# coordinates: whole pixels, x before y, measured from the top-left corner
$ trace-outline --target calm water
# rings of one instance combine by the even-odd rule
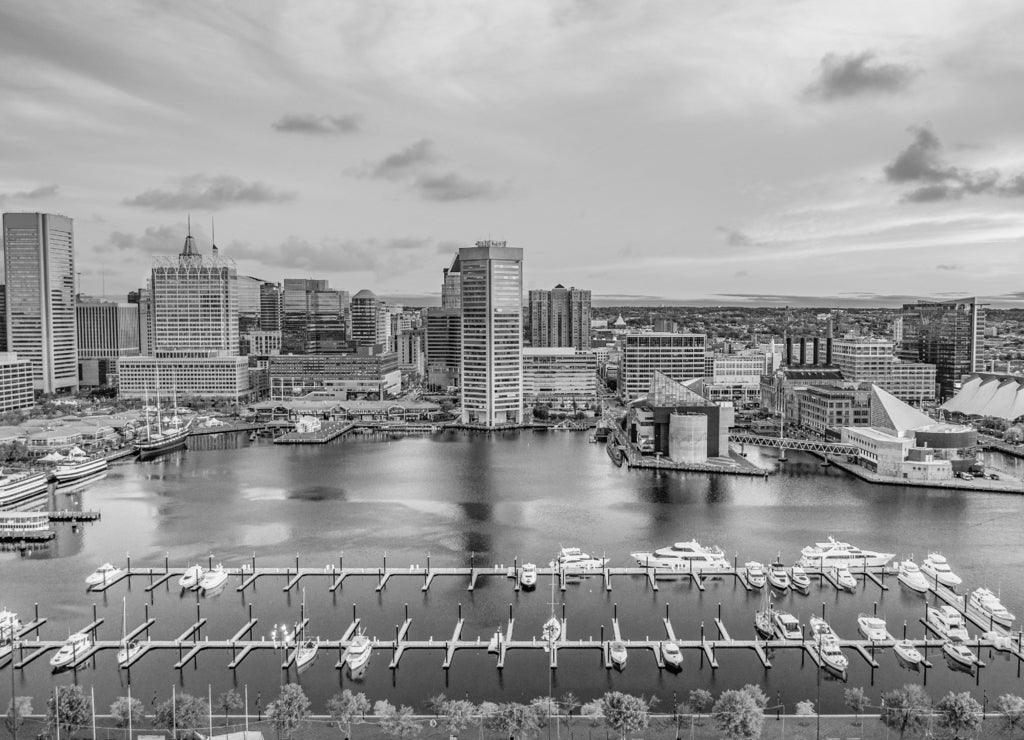
[[[322,447],[289,447],[247,442],[241,434],[194,439],[190,449],[150,463],[117,463],[104,480],[76,495],[56,494],[58,506],[77,503],[103,512],[102,520],[75,533],[65,524],[50,550],[31,554],[0,553],[0,605],[28,616],[38,601],[47,638],[60,638],[90,622],[94,602],[103,618],[100,639],[119,638],[123,596],[127,603],[129,628],[141,623],[146,603],[157,620],[152,636],[172,640],[195,620],[197,595],[179,593],[175,582],[148,595],[145,581],[114,586],[106,595],[86,593],[82,579],[103,561],[140,565],[213,561],[239,566],[256,554],[260,566],[321,565],[345,558],[345,565],[380,565],[386,551],[389,566],[438,565],[483,565],[549,561],[561,543],[608,555],[614,565],[632,565],[628,553],[694,537],[744,559],[795,561],[801,547],[831,534],[862,546],[923,558],[930,549],[941,549],[968,586],[1001,587],[1004,604],[1024,616],[1024,497],[872,486],[792,452],[784,473],[767,479],[633,471],[612,466],[603,448],[579,434],[524,433],[487,436],[456,433],[395,441],[355,438]],[[441,668],[443,651],[406,651],[396,672],[388,669],[390,651],[378,651],[359,682],[334,668],[335,654],[323,654],[299,679],[321,712],[328,697],[344,686],[417,706],[437,692],[474,699],[527,700],[551,691],[592,698],[611,688],[660,696],[667,704],[696,686],[718,691],[756,681],[791,705],[816,694],[815,667],[796,650],[778,650],[768,671],[751,651],[722,650],[713,672],[696,651],[686,651],[682,673],[659,672],[649,651],[632,651],[625,672],[605,671],[598,651],[561,650],[557,672],[549,672],[543,651],[510,651],[504,672],[485,651],[458,651],[449,673]],[[465,639],[488,639],[514,606],[517,639],[536,635],[549,610],[547,588],[517,595],[505,578],[482,578],[471,595],[463,579],[439,577],[425,595],[417,578],[393,578],[383,593],[375,593],[373,578],[351,578],[333,595],[326,578],[309,578],[304,586],[311,633],[336,638],[346,628],[355,604],[368,634],[390,639],[409,605],[412,639],[449,638],[462,603]],[[615,603],[625,637],[660,639],[666,602],[679,637],[699,638],[702,620],[712,638],[718,605],[734,638],[751,638],[759,594],[744,592],[733,579],[711,582],[703,594],[685,582],[664,582],[655,594],[642,579],[619,578],[607,594],[595,578],[564,593],[571,639],[609,634]],[[169,697],[172,683],[196,695],[248,686],[250,702],[271,700],[279,690],[281,655],[257,650],[232,675],[226,651],[208,651],[181,673],[173,669],[178,653],[154,650],[131,670],[132,693],[145,701]],[[843,687],[864,685],[872,697],[893,686],[926,680],[933,697],[954,689],[995,695],[1024,692],[1016,661],[994,652],[977,678],[948,669],[939,654],[927,676],[901,670],[890,652],[880,652],[875,672],[851,650],[849,682],[823,681],[822,708],[840,712]],[[921,636],[924,599],[888,578],[889,592],[868,584],[853,595],[814,585],[810,596],[786,595],[778,604],[804,621],[825,604],[829,620],[842,636],[856,637],[856,615],[877,605],[893,633]],[[227,639],[246,621],[249,601],[260,621],[254,634],[268,636],[274,623],[298,621],[301,592],[282,593],[283,579],[269,578],[243,595],[233,589],[199,601],[210,639]],[[45,658],[16,673],[17,692],[36,695],[38,707],[55,682],[94,685],[100,708],[126,692],[127,678],[110,651],[76,674],[52,675]]]

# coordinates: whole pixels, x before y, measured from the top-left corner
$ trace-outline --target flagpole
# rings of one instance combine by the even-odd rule
[[[246,683],[244,687],[245,703],[245,724],[246,740],[248,740],[247,734],[249,729],[249,717],[248,688]]]
[[[55,706],[56,728],[56,740],[60,740],[60,724],[59,701],[59,685],[55,685],[54,689],[55,695]]]
[[[133,713],[132,708],[132,701],[130,685],[129,683],[127,688],[128,694],[128,740],[132,740],[133,733],[132,716]]]
[[[90,686],[90,702],[92,717],[92,730],[93,740],[96,740],[96,714],[95,709],[94,686]]]

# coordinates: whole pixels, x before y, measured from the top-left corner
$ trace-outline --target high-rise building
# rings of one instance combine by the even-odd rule
[[[260,331],[278,332],[282,331],[283,297],[281,286],[275,283],[264,282],[260,286]]]
[[[529,290],[530,334],[531,344],[535,347],[573,347],[580,350],[590,349],[591,343],[590,337],[591,311],[591,291],[565,287],[559,284],[552,290]]]
[[[34,373],[30,361],[19,359],[16,353],[1,352],[0,357],[0,413],[25,408],[31,408],[35,403],[33,386],[34,382]]]
[[[441,308],[461,309],[461,269],[459,255],[456,253],[449,267],[444,269],[443,273],[442,292],[442,299]]]
[[[368,347],[387,344],[390,323],[389,314],[384,305],[372,291],[364,289],[355,294],[351,300],[352,340],[356,347]]]
[[[284,279],[281,352],[290,354],[340,352],[345,350],[347,337],[345,315],[349,308],[349,295],[347,291],[332,290],[327,280],[311,279]]]
[[[64,216],[39,213],[8,213],[3,215],[4,264],[6,280],[7,348],[32,364],[35,389],[50,393],[66,388],[74,390],[78,388],[78,357],[75,303],[75,274],[73,220]]]
[[[653,373],[657,370],[672,380],[681,382],[703,377],[705,370],[706,334],[644,333],[625,335],[622,340],[621,365],[619,372],[619,395],[627,402],[641,397],[649,390]]]
[[[6,284],[0,284],[0,352],[7,352],[7,320],[6,297]]]
[[[424,311],[425,323],[425,347],[427,370],[427,382],[430,387],[441,389],[460,385],[462,336],[461,309],[455,308],[429,308]]]
[[[905,360],[934,364],[936,368],[936,380],[941,401],[950,398],[959,390],[963,376],[984,370],[982,351],[984,344],[985,310],[975,297],[946,302],[920,302],[913,304],[904,304],[902,311],[903,337],[898,355]]]
[[[597,394],[597,362],[594,353],[575,349],[571,347],[549,347],[543,348],[529,347],[523,349],[523,373],[524,399],[528,405],[547,404],[558,407],[571,407],[582,412],[595,403]]]
[[[882,388],[902,401],[919,405],[923,402],[935,401],[936,377],[936,366],[929,363],[902,361],[894,355],[894,343],[886,338],[852,337],[832,340],[832,362],[842,371],[844,379],[855,383],[870,383]]]
[[[463,248],[459,251],[461,279],[462,325],[462,422],[490,427],[507,424],[521,424],[523,419],[522,340],[523,331],[522,282],[523,249],[507,247],[506,241],[478,241],[475,247]]]
[[[139,308],[137,304],[104,300],[80,295],[76,309],[77,313],[78,347],[79,359],[103,359],[137,355],[141,353],[139,330]]]

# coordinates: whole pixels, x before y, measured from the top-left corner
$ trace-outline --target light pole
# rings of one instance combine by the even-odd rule
[[[16,699],[15,676],[15,651],[18,645],[18,641],[16,635],[15,626],[12,622],[11,627],[11,686],[12,730],[13,740],[17,740],[17,734],[19,715],[19,710]]]

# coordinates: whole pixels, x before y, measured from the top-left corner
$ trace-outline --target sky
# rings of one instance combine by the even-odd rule
[[[66,3],[44,0],[5,0],[0,5],[0,210],[57,212],[73,217],[81,293],[117,295],[144,285],[154,256],[179,253],[190,217],[201,251],[208,251],[214,223],[220,255],[235,260],[239,273],[277,282],[286,277],[326,277],[335,288],[438,300],[442,271],[458,247],[493,238],[523,249],[525,289],[571,285],[592,290],[596,300],[737,304],[890,305],[911,297],[981,296],[997,306],[1024,302],[1024,112],[1024,4],[1013,0],[871,2],[623,2],[616,0],[233,2]]]

